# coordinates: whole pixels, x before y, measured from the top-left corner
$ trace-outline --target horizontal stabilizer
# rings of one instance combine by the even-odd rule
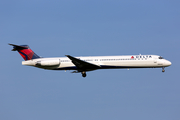
[[[30,47],[26,45],[18,46],[20,45],[8,44],[14,47],[13,48],[12,51],[16,51],[22,49],[28,49]]]
[[[8,44],[14,47],[13,48],[12,51],[18,51],[21,56],[22,56],[24,60],[28,60],[40,58],[40,57],[31,50],[28,45],[20,45]]]

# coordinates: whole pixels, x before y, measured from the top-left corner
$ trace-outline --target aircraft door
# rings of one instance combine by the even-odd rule
[[[157,60],[155,58],[154,63],[157,63]]]

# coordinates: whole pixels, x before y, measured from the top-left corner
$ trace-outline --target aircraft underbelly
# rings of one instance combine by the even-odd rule
[[[107,62],[101,65],[102,66],[117,67],[118,69],[118,67],[120,68],[123,67],[121,68],[130,67],[128,68],[132,67],[133,68],[138,67],[136,68],[143,67],[156,67],[156,64],[152,62],[154,61],[145,61],[139,60],[141,61],[135,61],[131,62],[133,61],[129,61],[115,62]]]

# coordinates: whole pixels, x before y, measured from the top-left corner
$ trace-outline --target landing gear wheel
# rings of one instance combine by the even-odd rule
[[[82,72],[82,77],[86,77],[86,72]]]
[[[164,67],[162,68],[162,72],[165,72]]]
[[[82,77],[86,77],[86,74],[82,74]]]

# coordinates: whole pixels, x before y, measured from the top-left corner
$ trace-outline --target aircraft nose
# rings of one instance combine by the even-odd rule
[[[172,63],[171,62],[167,60],[165,63],[166,66],[170,66]]]

